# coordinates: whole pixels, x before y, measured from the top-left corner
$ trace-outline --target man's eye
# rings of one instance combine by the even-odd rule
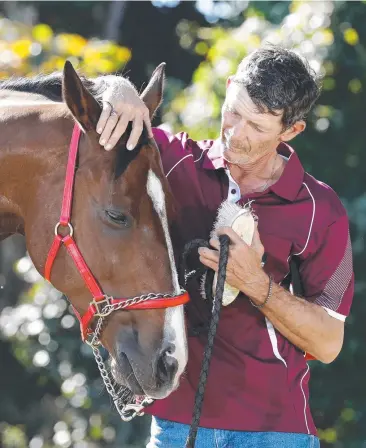
[[[234,109],[231,109],[230,111],[233,115],[237,116],[241,115]]]
[[[258,126],[253,123],[252,122],[252,126],[256,131],[260,132],[263,132]]]
[[[231,107],[227,105],[226,104],[225,109],[226,111],[233,115],[237,116],[239,115],[237,111]]]

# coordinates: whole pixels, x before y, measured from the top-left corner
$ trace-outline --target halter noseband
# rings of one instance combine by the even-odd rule
[[[86,263],[73,237],[73,227],[71,223],[71,212],[73,193],[73,188],[75,177],[76,160],[81,132],[79,126],[75,124],[70,144],[70,148],[67,166],[60,220],[55,227],[55,236],[46,261],[45,270],[45,278],[50,281],[53,264],[62,244],[64,244],[75,263],[78,270],[90,292],[93,298],[88,307],[86,313],[82,316],[74,309],[74,311],[80,322],[82,340],[85,342],[88,337],[94,333],[90,326],[94,317],[99,317],[101,321],[115,310],[127,309],[161,309],[186,304],[189,300],[189,295],[185,290],[181,290],[180,294],[176,296],[171,296],[167,294],[156,294],[152,293],[131,298],[115,298],[104,294],[101,288]],[[65,237],[59,234],[59,227],[68,227],[68,233]],[[98,331],[97,338],[93,337],[93,341],[99,338],[101,331]]]

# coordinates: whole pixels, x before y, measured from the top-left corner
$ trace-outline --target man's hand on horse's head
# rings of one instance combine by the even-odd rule
[[[115,85],[110,87],[103,96],[103,107],[101,115],[97,124],[97,132],[101,134],[99,142],[107,150],[113,149],[124,133],[130,121],[132,121],[132,131],[127,144],[127,150],[133,150],[137,144],[142,132],[144,123],[147,129],[149,137],[153,137],[149,113],[149,110],[132,85],[124,84],[122,85]]]

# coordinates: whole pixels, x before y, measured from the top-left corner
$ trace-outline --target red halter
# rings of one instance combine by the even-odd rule
[[[189,296],[187,292],[183,290],[178,296],[170,297],[165,294],[149,294],[145,296],[136,297],[132,299],[124,298],[115,298],[105,295],[87,265],[73,238],[73,228],[71,222],[71,215],[72,197],[75,174],[76,159],[81,131],[77,124],[73,130],[67,167],[61,214],[59,222],[55,225],[55,236],[46,261],[45,270],[45,278],[50,282],[52,266],[62,244],[64,244],[69,253],[73,259],[79,272],[83,278],[93,297],[85,314],[82,316],[74,309],[76,315],[80,322],[82,340],[85,341],[88,335],[94,332],[90,329],[90,324],[94,316],[104,317],[114,310],[110,305],[115,305],[125,303],[126,306],[120,306],[119,309],[123,308],[134,309],[151,309],[166,308],[186,304],[189,300]],[[60,226],[69,228],[69,235],[63,236],[57,232]],[[103,309],[106,305],[111,310],[107,313],[103,313]]]

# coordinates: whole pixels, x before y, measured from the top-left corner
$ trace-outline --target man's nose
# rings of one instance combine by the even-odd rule
[[[230,140],[239,141],[243,140],[245,138],[246,132],[245,126],[241,125],[235,125],[226,130],[225,133],[226,139],[230,141]]]

